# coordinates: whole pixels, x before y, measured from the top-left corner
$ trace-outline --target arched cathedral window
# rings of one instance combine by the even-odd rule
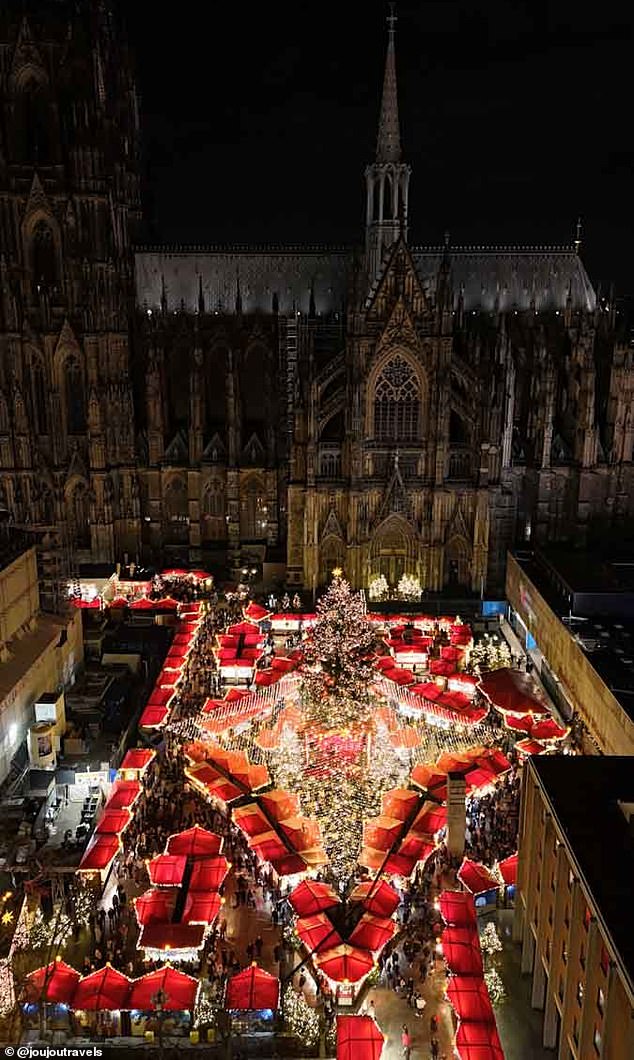
[[[84,433],[86,426],[85,402],[82,369],[76,357],[70,355],[66,360],[64,368],[65,401],[66,407],[67,429],[68,434]]]
[[[90,548],[91,543],[90,524],[89,520],[90,514],[90,501],[87,486],[80,481],[71,492],[70,503],[69,519],[73,544],[80,549]]]
[[[52,230],[44,220],[39,220],[35,226],[32,237],[32,253],[33,281],[36,292],[39,287],[51,288],[57,285],[57,271],[56,252]]]
[[[374,394],[374,438],[379,441],[416,441],[420,435],[420,391],[418,379],[414,368],[402,357],[396,355],[384,366],[377,379]]]
[[[47,434],[47,419],[46,415],[47,401],[47,391],[44,368],[43,364],[38,359],[32,363],[31,376],[33,415],[34,428],[37,434]]]
[[[261,479],[254,476],[248,479],[241,488],[240,503],[240,537],[245,540],[255,540],[265,538],[267,533],[268,521],[268,510],[265,487]]]
[[[219,479],[212,479],[208,484],[205,490],[203,500],[203,513],[204,517],[203,532],[206,540],[217,540],[222,539],[226,536],[225,511],[225,504],[223,484]]]
[[[48,94],[45,87],[35,78],[31,77],[21,88],[18,105],[18,111],[20,115],[21,139],[17,149],[22,162],[40,164],[49,162],[51,144],[49,131],[50,125],[50,111]]]

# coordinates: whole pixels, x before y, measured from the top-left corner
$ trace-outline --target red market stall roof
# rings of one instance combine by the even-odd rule
[[[377,916],[388,917],[394,913],[400,904],[400,896],[388,882],[382,880],[377,883],[373,881],[365,881],[356,886],[350,897],[351,901],[361,902],[367,911]]]
[[[356,983],[370,972],[374,966],[374,960],[370,952],[354,946],[343,944],[317,955],[316,962],[321,972],[334,981],[340,983],[345,982]]]
[[[124,1008],[131,988],[131,980],[119,971],[108,964],[106,966],[80,979],[73,998],[72,1005],[73,1010],[90,1011],[98,1010],[115,1011]]]
[[[186,924],[210,924],[214,922],[220,910],[222,903],[220,896],[215,893],[193,893],[190,891],[186,900],[181,921]]]
[[[127,828],[132,819],[132,815],[129,809],[116,809],[108,808],[103,813],[99,821],[95,830],[96,834],[111,834],[118,835]]]
[[[175,578],[186,577],[190,573],[186,570],[181,568],[171,568],[161,572],[161,578]]]
[[[458,878],[463,884],[472,894],[477,895],[499,887],[499,882],[497,879],[486,866],[471,860],[464,858],[457,874]]]
[[[148,867],[148,871],[152,885],[169,886],[179,886],[182,882],[185,871],[187,860],[185,856],[166,854],[160,854],[150,861]]]
[[[448,926],[442,934],[442,949],[452,974],[482,976],[483,970],[477,927],[475,925],[470,927],[456,927]]]
[[[429,668],[431,674],[437,676],[443,676],[447,677],[451,675],[455,672],[455,667],[453,662],[445,659],[432,659]]]
[[[472,895],[461,891],[443,891],[440,896],[439,902],[441,914],[445,923],[449,926],[463,927],[468,926],[475,926],[477,922],[474,901]]]
[[[337,1016],[337,1033],[336,1060],[380,1060],[383,1051],[384,1037],[374,1019],[370,1016],[358,1015]]]
[[[278,682],[282,675],[280,672],[276,672],[270,669],[265,669],[263,670],[257,670],[255,677],[255,683],[258,688],[270,687]]]
[[[416,679],[412,671],[404,668],[393,667],[392,669],[386,670],[382,673],[384,677],[400,686],[414,685]]]
[[[27,975],[24,989],[25,999],[31,1003],[46,1002],[58,1003],[70,1005],[80,979],[80,973],[59,959],[43,967],[38,969]]]
[[[216,891],[220,888],[230,869],[230,864],[224,856],[214,856],[216,857],[204,858],[195,862],[192,868],[189,886],[190,892],[205,891]]]
[[[71,597],[71,603],[75,608],[84,609],[100,609],[102,605],[102,599],[98,596],[89,601],[80,597]]]
[[[532,713],[540,715],[549,714],[548,707],[540,697],[538,688],[530,674],[508,668],[502,668],[483,674],[480,683],[480,689],[495,708],[503,712],[522,714]]]
[[[110,834],[94,835],[84,852],[77,871],[88,872],[105,871],[121,849],[121,844],[118,836]]]
[[[281,821],[299,814],[299,800],[297,795],[284,789],[275,789],[265,793],[259,797],[259,802],[273,820],[277,821]]]
[[[439,805],[430,801],[425,801],[419,813],[414,820],[412,824],[412,829],[419,833],[423,833],[427,835],[434,835],[447,824],[447,807]]]
[[[531,730],[531,735],[538,740],[559,740],[564,738],[570,730],[560,725],[551,717],[540,719],[535,721]]]
[[[153,728],[160,727],[166,720],[170,713],[169,707],[148,704],[144,710],[140,718],[139,723],[139,728]]]
[[[289,895],[289,901],[297,915],[301,917],[313,915],[338,905],[340,900],[330,885],[315,880],[305,879]]]
[[[192,857],[211,856],[219,854],[224,840],[221,837],[197,824],[192,827],[169,837],[166,848],[166,854],[183,855]]]
[[[124,780],[116,780],[111,790],[111,792],[106,804],[106,809],[120,809],[131,808],[139,797],[141,792],[141,785],[139,781],[135,780],[128,781]]]
[[[396,924],[392,919],[374,916],[366,911],[350,935],[350,943],[361,948],[376,952],[383,948],[392,938],[396,930]]]
[[[420,797],[418,793],[409,789],[399,788],[388,790],[382,797],[382,813],[389,817],[396,818],[402,822],[406,821],[419,801]]]
[[[155,1011],[155,1003],[152,999],[161,991],[164,998],[161,1005],[163,1010],[190,1011],[194,1008],[199,985],[198,980],[175,969],[169,965],[147,974],[134,981],[131,988],[126,1008],[144,1011]]]
[[[287,854],[279,858],[275,858],[270,862],[279,876],[295,875],[306,870],[307,864],[303,857],[297,854]]]
[[[320,913],[314,916],[297,919],[295,931],[309,951],[320,952],[343,944],[343,940],[325,913]]]
[[[507,886],[516,884],[517,880],[518,860],[518,853],[515,853],[498,863],[498,867],[504,881]]]
[[[456,1035],[456,1046],[461,1060],[504,1060],[504,1052],[501,1045],[495,1023],[487,1022],[477,1022],[465,1020],[461,1022]]]
[[[206,930],[206,924],[202,923],[152,923],[142,928],[137,944],[138,949],[154,949],[167,952],[182,950],[198,950],[202,948]]]
[[[201,569],[197,569],[189,572],[189,576],[199,581],[209,580],[213,577],[211,573]]]
[[[254,601],[251,601],[244,610],[244,614],[247,620],[251,620],[253,622],[258,622],[263,620],[270,616],[271,612]]]
[[[395,853],[386,858],[386,851],[368,847],[363,847],[358,859],[361,865],[375,872],[380,872],[387,875],[409,877],[415,868],[418,858],[414,856],[408,856]]]
[[[363,832],[363,839],[364,845],[387,852],[401,835],[404,823],[398,819],[382,815],[365,821]]]
[[[447,779],[446,772],[428,764],[420,763],[414,767],[411,773],[411,780],[419,787],[431,793],[436,797],[442,799],[446,799]]]
[[[154,750],[137,747],[127,750],[120,767],[121,770],[135,770],[142,772],[147,768],[154,758],[156,754]]]
[[[154,923],[162,923],[170,921],[173,914],[176,900],[176,889],[165,889],[151,888],[142,894],[134,900],[135,911],[139,925],[144,926]]]
[[[524,755],[538,755],[544,753],[547,749],[545,745],[534,739],[528,738],[518,741],[515,745],[515,749]]]
[[[449,977],[447,992],[450,1002],[461,1020],[495,1023],[492,1006],[484,979],[478,976],[466,976],[454,975]]]
[[[162,688],[159,686],[155,686],[148,700],[147,706],[156,707],[167,707],[175,694],[172,688]]]
[[[279,979],[254,964],[228,979],[225,1000],[225,1009],[246,1011],[267,1009],[276,1010],[279,1006]]]

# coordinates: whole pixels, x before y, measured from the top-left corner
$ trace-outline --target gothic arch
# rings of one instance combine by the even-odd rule
[[[78,476],[73,476],[65,487],[65,497],[67,516],[71,542],[76,548],[87,549],[91,547],[90,515],[90,496],[87,482]]]
[[[226,536],[225,505],[225,490],[223,481],[215,476],[207,482],[204,490],[202,508],[203,516],[202,535],[204,540],[223,540]]]
[[[165,485],[164,494],[164,506],[166,515],[169,522],[176,523],[181,523],[187,521],[189,512],[188,492],[186,479],[180,475],[175,475],[170,478]]]
[[[62,273],[61,234],[57,219],[41,200],[37,196],[22,222],[22,234],[24,250],[24,259],[30,271],[34,294],[38,285],[58,286]]]
[[[86,405],[83,372],[80,357],[74,352],[69,352],[64,359],[61,367],[62,387],[67,435],[71,435],[84,433],[86,429]]]
[[[332,570],[338,567],[343,569],[345,565],[346,548],[342,539],[338,536],[334,534],[328,534],[321,542],[319,548],[319,576],[318,585],[325,585],[329,583],[332,577]]]
[[[30,391],[33,427],[36,434],[48,434],[48,419],[47,415],[48,399],[48,388],[45,365],[42,356],[37,352],[31,349],[29,358],[30,366]]]
[[[266,488],[263,478],[257,474],[250,474],[242,479],[240,485],[240,536],[242,540],[260,540],[266,538],[268,525],[268,510]]]
[[[471,573],[471,548],[465,537],[460,534],[453,534],[445,544],[444,555],[444,585],[453,585],[470,589],[472,580]]]
[[[426,406],[427,380],[424,371],[408,351],[398,348],[389,351],[375,363],[368,380],[366,416],[367,436],[381,442],[416,442],[424,436],[424,411]]]
[[[419,537],[413,525],[399,515],[390,515],[378,526],[371,540],[369,554],[369,577],[384,575],[389,585],[396,586],[403,574],[417,574],[419,564]]]
[[[248,345],[240,361],[240,395],[243,429],[243,443],[247,441],[252,433],[260,431],[265,422],[266,403],[270,381],[268,377],[270,358],[270,353],[263,341],[255,341]]]

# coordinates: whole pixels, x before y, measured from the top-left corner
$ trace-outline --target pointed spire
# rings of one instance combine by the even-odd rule
[[[399,126],[396,69],[395,56],[395,25],[397,20],[395,12],[395,4],[391,2],[388,20],[388,42],[377,144],[376,163],[400,163],[401,155],[400,132]]]

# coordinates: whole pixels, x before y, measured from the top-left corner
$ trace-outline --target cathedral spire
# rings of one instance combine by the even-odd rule
[[[366,168],[366,275],[371,287],[381,268],[387,252],[399,238],[407,240],[409,180],[411,171],[409,166],[402,161],[399,124],[395,54],[395,5],[391,3],[388,21],[388,44],[375,161]]]
[[[395,11],[395,4],[391,2],[388,20],[388,42],[377,143],[376,158],[376,163],[398,163],[401,159],[401,152],[395,53],[395,29],[397,18]]]

